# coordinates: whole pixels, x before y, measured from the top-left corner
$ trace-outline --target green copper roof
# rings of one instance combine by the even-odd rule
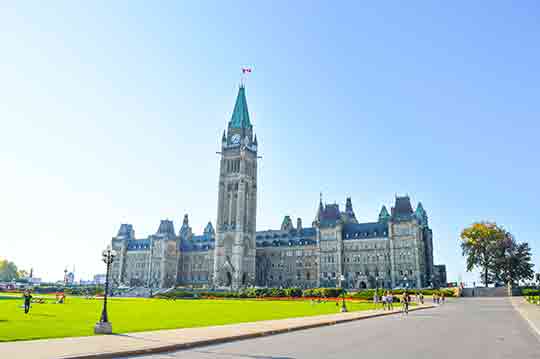
[[[421,202],[419,202],[417,206],[416,212],[419,213],[425,213],[425,211]]]
[[[379,221],[383,221],[387,220],[390,216],[385,206],[383,205],[379,214]]]
[[[231,119],[229,123],[229,128],[251,128],[252,126],[250,120],[249,115],[245,93],[245,86],[240,86],[235,105]]]

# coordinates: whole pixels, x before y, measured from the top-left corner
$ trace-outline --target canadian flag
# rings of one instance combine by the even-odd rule
[[[242,73],[244,74],[253,72],[252,71],[252,69],[250,68],[242,68]]]

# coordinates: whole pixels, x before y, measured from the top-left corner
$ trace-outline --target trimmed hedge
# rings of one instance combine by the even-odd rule
[[[166,299],[187,298],[191,299],[196,298],[199,296],[197,293],[193,292],[177,290],[178,291],[173,291],[165,293],[161,293],[154,296],[155,298]]]
[[[431,296],[435,294],[439,295],[444,294],[445,297],[454,297],[454,292],[450,289],[443,289],[437,290],[427,289],[417,290],[411,289],[413,290],[408,290],[408,293],[413,295],[422,293],[425,296]],[[350,296],[353,298],[369,300],[373,300],[375,293],[375,289],[367,289],[356,292]],[[402,295],[405,291],[403,288],[398,290],[391,290],[392,295]],[[380,297],[386,293],[386,290],[379,289],[377,293]]]
[[[309,298],[333,298],[340,297],[343,293],[345,289],[337,288],[316,288],[303,290],[299,288],[248,288],[238,292],[232,292],[228,291],[222,292],[194,291],[187,291],[183,289],[179,289],[165,293],[155,295],[156,298],[163,298],[167,299],[176,298],[273,298],[283,298],[287,297],[298,298],[302,297]],[[409,294],[421,293],[425,296],[431,296],[435,293],[439,294],[443,293],[447,297],[454,297],[454,292],[450,289],[444,289],[436,290],[426,289],[424,290],[408,290]],[[369,300],[373,300],[375,289],[366,289],[346,295],[348,297],[356,299]],[[391,290],[393,296],[403,294],[406,290]],[[378,295],[381,296],[387,291],[379,288]]]
[[[54,293],[63,292],[67,295],[84,295],[88,294],[90,295],[103,294],[104,290],[103,286],[77,286],[69,287],[59,286],[36,286],[32,288],[32,292],[39,294],[50,294]]]
[[[525,288],[521,291],[523,296],[539,296],[540,294],[540,289],[537,289]]]

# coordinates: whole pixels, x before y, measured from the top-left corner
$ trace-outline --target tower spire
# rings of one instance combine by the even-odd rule
[[[245,87],[242,83],[240,86],[231,118],[229,122],[229,128],[246,129],[252,128],[252,123],[251,125],[245,92]]]

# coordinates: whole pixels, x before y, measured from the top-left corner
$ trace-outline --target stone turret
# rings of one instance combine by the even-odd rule
[[[291,231],[293,228],[292,221],[290,217],[291,216],[286,215],[283,220],[282,222],[281,229],[283,231]]]
[[[183,239],[187,239],[191,237],[192,235],[192,230],[189,224],[188,214],[185,214],[183,219],[183,223],[181,227],[179,232],[179,236]]]
[[[298,232],[302,231],[303,227],[302,229],[302,222],[301,218],[297,218],[297,228],[296,226],[297,231],[300,231]]]
[[[345,211],[343,217],[345,223],[358,223],[353,209],[351,197],[347,197],[346,200],[346,206]]]
[[[419,202],[415,211],[415,215],[418,219],[419,220],[421,225],[426,226],[428,225],[428,217],[426,212],[423,207],[421,202]]]
[[[212,225],[210,221],[209,221],[207,225],[205,227],[203,232],[205,236],[206,235],[210,237],[213,237],[215,235],[215,231],[213,226]]]

